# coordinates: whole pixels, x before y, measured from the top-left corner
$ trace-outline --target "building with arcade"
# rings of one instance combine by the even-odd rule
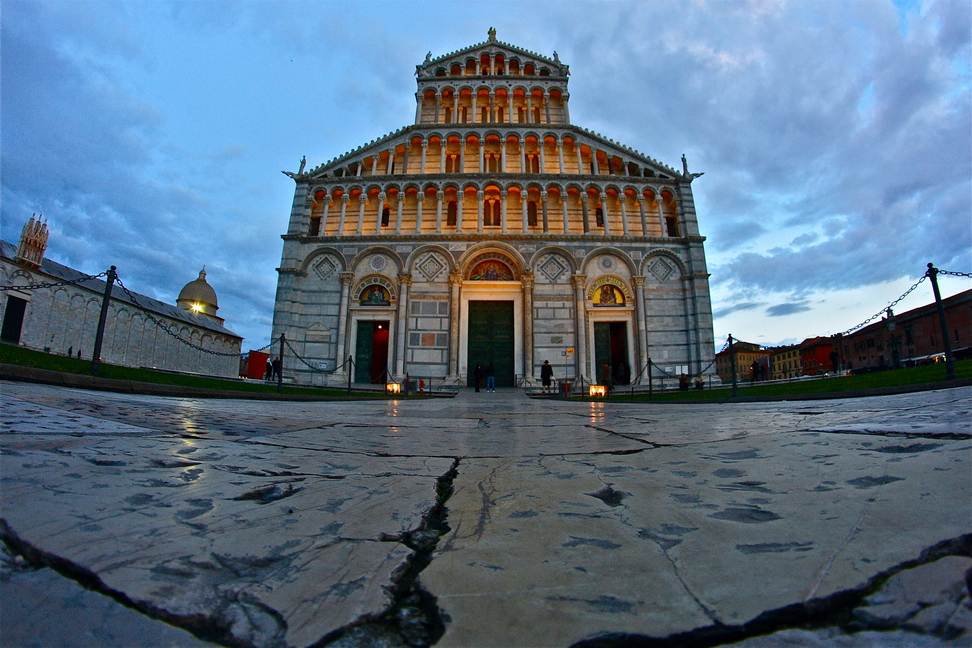
[[[673,373],[715,373],[711,309],[705,257],[692,194],[693,179],[683,156],[680,170],[570,122],[567,67],[555,52],[551,58],[497,40],[493,29],[486,41],[436,58],[429,54],[418,67],[415,122],[313,168],[286,173],[297,183],[280,265],[272,336],[283,334],[304,362],[289,362],[286,372],[309,384],[315,371],[336,372],[334,379],[366,383],[412,376],[451,379],[465,385],[475,366],[493,363],[498,386],[511,386],[537,379],[545,359],[554,366],[555,378],[644,382],[649,359]]]

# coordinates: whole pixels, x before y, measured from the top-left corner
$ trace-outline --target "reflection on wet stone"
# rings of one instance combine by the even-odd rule
[[[0,575],[5,610],[33,587],[45,588],[4,628],[28,636],[54,621],[87,633],[104,631],[103,619],[119,619],[86,601],[68,612],[54,586],[60,580],[145,621],[183,634],[169,645],[232,645],[253,648],[397,646],[450,648],[479,645],[619,648],[659,641],[704,645],[806,632],[798,610],[817,609],[822,642],[852,637],[845,632],[889,633],[944,641],[972,633],[972,610],[963,576],[972,564],[972,515],[957,503],[970,501],[970,389],[829,402],[813,409],[792,403],[700,405],[531,401],[512,390],[486,399],[304,403],[170,399],[3,383],[0,434],[4,500],[0,534],[13,553]]]

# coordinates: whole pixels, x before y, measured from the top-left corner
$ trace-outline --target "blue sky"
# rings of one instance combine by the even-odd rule
[[[14,243],[31,212],[43,213],[52,228],[49,258],[94,273],[114,263],[127,287],[169,302],[205,266],[228,326],[245,337],[244,350],[269,340],[276,276],[294,185],[280,170],[295,170],[304,155],[310,168],[414,121],[415,67],[430,50],[434,57],[484,40],[491,25],[501,40],[550,56],[555,51],[571,68],[571,120],[677,168],[684,152],[692,170],[706,172],[693,186],[708,258],[718,347],[727,335],[767,345],[844,331],[880,310],[914,283],[929,261],[948,270],[972,270],[972,8],[967,0],[935,2],[878,0],[579,2],[27,2],[4,0],[0,14],[0,235]],[[931,291],[922,286],[898,310],[930,302]],[[945,295],[972,287],[968,280],[944,279]]]

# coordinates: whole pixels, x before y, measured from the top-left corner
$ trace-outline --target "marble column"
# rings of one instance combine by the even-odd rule
[[[462,189],[457,194],[457,212],[456,233],[462,233],[463,215],[464,209],[465,193]]]
[[[529,268],[526,268],[521,278],[523,294],[523,350],[524,356],[523,368],[525,377],[533,377],[534,367],[533,303],[534,276]]]
[[[543,103],[546,122],[548,125],[551,121],[549,101],[549,95],[545,92],[543,96]]]
[[[639,196],[637,203],[639,208],[641,224],[642,232],[642,236],[648,236],[648,229],[645,210],[644,205],[644,196]]]
[[[472,116],[471,123],[475,124],[477,121],[477,109],[478,91],[474,90],[471,93],[471,106]]]
[[[399,191],[398,196],[397,203],[396,226],[395,231],[396,235],[402,234],[401,233],[403,222],[403,210],[405,199],[404,192]]]
[[[507,205],[508,193],[505,189],[500,191],[501,207],[501,230],[503,234],[507,234]]]
[[[659,192],[656,196],[656,200],[657,210],[661,231],[660,235],[663,237],[667,236],[667,231],[664,213],[663,210],[663,198]]]
[[[506,173],[506,152],[507,144],[505,140],[502,140],[500,147],[500,173]]]
[[[386,175],[391,175],[393,170],[394,163],[394,159],[396,154],[396,149],[392,148],[389,152],[389,156],[388,161],[386,168]]]
[[[528,213],[529,194],[524,190],[521,194],[522,216],[522,232],[526,234],[529,230]]]
[[[575,140],[574,146],[577,158],[578,174],[583,175],[585,174],[585,170],[583,165],[583,161],[581,147],[577,141]]]
[[[545,143],[542,136],[538,143],[539,161],[540,170],[538,171],[542,174],[546,174],[545,157]]]
[[[629,232],[628,222],[626,208],[626,197],[623,193],[619,198],[619,202],[621,214],[623,236],[628,236]]]
[[[563,227],[563,234],[569,234],[569,227],[568,210],[567,197],[566,192],[561,194],[560,199],[562,211]]]
[[[436,90],[435,99],[435,104],[434,121],[435,125],[439,123],[439,115],[441,96],[440,92]]]
[[[428,141],[424,139],[420,142],[421,150],[421,158],[420,173],[425,175],[426,171],[426,165],[427,153]]]
[[[449,276],[450,288],[450,311],[449,374],[451,378],[459,378],[459,355],[460,293],[463,280],[462,276],[458,271],[458,266],[454,266],[452,272]]]
[[[326,228],[329,214],[329,210],[332,203],[331,195],[326,195],[324,199],[324,207],[322,217],[321,219],[320,232],[321,237],[326,235]]]
[[[436,233],[441,235],[442,229],[442,222],[443,208],[445,197],[444,193],[440,189],[437,193],[436,216]]]
[[[412,280],[412,276],[408,274],[398,274],[399,292],[396,334],[396,352],[395,365],[396,369],[395,374],[398,379],[403,379],[405,371],[405,357],[407,333],[407,312],[409,292]]]
[[[579,199],[582,211],[584,234],[590,234],[590,229],[589,206],[589,197],[586,193],[582,193]]]
[[[347,348],[347,337],[348,317],[350,302],[350,292],[354,279],[354,272],[340,272],[341,287],[342,285],[339,309],[339,320],[336,338],[336,366],[339,367],[345,363],[350,355]],[[344,365],[344,372],[345,378],[351,369],[350,365]]]
[[[376,225],[376,229],[375,234],[382,234],[382,215],[385,204],[386,199],[386,195],[382,192],[378,194],[378,205]]]
[[[520,173],[523,174],[527,172],[526,167],[525,146],[525,142],[522,138],[518,140],[519,151],[520,157]]]
[[[549,193],[545,191],[541,196],[542,219],[543,233],[545,234],[549,233],[548,211]]]
[[[453,123],[459,123],[459,116],[458,112],[459,106],[459,95],[458,91],[454,92],[454,96],[453,119]]]
[[[649,353],[648,355],[646,320],[644,292],[645,280],[645,276],[633,276],[632,279],[635,289],[638,351],[640,365],[634,373],[636,376],[640,371],[640,377],[637,384],[647,384],[647,368]]]
[[[584,289],[587,279],[587,275],[573,275],[571,278],[574,289],[575,307],[575,326],[576,366],[577,376],[581,376],[587,379],[590,375],[587,352],[586,307]]]
[[[558,137],[557,142],[558,155],[559,167],[559,173],[564,175],[565,171],[564,163],[563,146],[563,139]]]
[[[363,235],[364,213],[365,207],[367,200],[366,194],[362,192],[358,197],[359,201],[359,209],[356,233],[358,235]]]
[[[339,236],[343,236],[344,232],[346,217],[347,208],[351,200],[350,196],[346,193],[342,195],[342,203],[340,215],[339,219],[339,223],[337,235]]]
[[[607,236],[611,235],[610,224],[609,197],[608,193],[603,193],[601,196],[604,231],[604,235]]]
[[[373,157],[372,168],[371,172],[372,176],[377,175],[377,166],[379,159],[380,156],[376,153]]]
[[[599,165],[597,158],[596,151],[592,145],[591,151],[592,165],[592,169],[593,175],[600,175]]]
[[[483,209],[484,193],[481,189],[476,191],[477,211],[477,232],[482,234],[484,230],[484,216]]]
[[[416,196],[417,201],[416,210],[416,219],[415,234],[421,234],[423,211],[423,207],[425,199],[425,191],[420,189]]]

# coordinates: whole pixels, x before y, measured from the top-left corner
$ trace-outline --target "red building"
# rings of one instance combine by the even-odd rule
[[[855,370],[889,368],[934,362],[944,357],[944,345],[936,305],[932,303],[877,322],[846,336],[833,338],[840,352],[843,368]],[[972,289],[943,299],[949,339],[954,356],[959,359],[972,357]]]
[[[816,337],[805,340],[800,346],[800,357],[802,369],[802,375],[814,376],[837,370],[830,357],[833,347],[832,339],[827,337]]]

